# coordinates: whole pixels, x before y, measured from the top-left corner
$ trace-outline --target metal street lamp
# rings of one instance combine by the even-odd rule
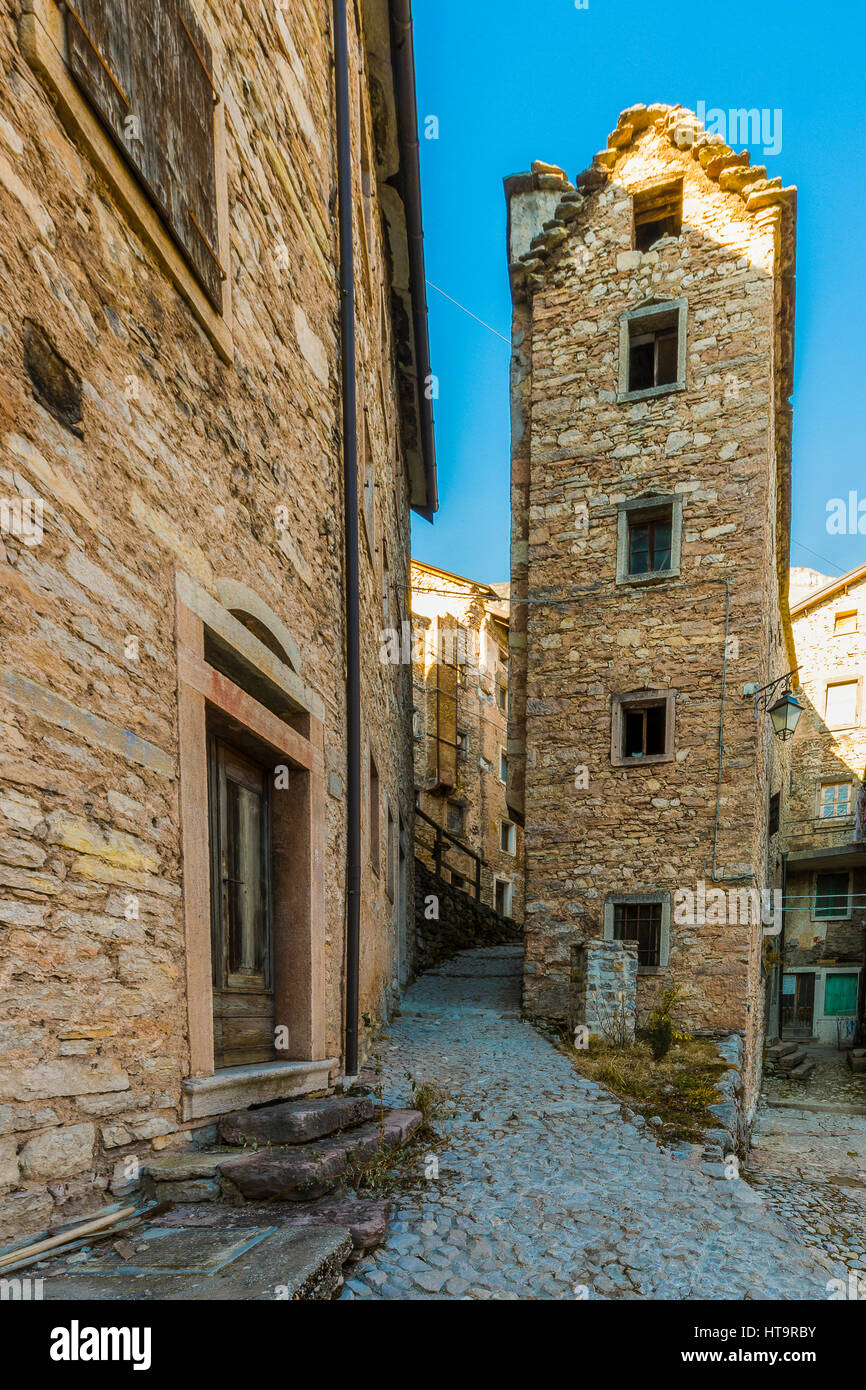
[[[770,707],[768,711],[773,727],[775,735],[783,741],[792,738],[804,708],[797,699],[788,691]]]
[[[796,668],[764,687],[760,688],[755,684],[744,687],[744,696],[754,696],[755,717],[758,717],[759,710],[763,710],[769,714],[775,735],[783,741],[792,738],[803,711],[803,706],[792,693],[791,680],[800,668]]]

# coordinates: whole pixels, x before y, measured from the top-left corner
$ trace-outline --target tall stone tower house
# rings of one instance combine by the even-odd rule
[[[693,1032],[739,1031],[745,1040],[747,1101],[753,1092],[764,1008],[761,921],[744,903],[775,883],[766,823],[775,752],[769,720],[742,696],[744,684],[765,685],[794,666],[787,599],[796,193],[705,132],[689,111],[658,105],[624,111],[607,145],[573,186],[561,171],[544,163],[506,179],[509,261],[513,288],[511,717],[508,743],[509,807],[525,827],[526,917],[525,1008],[536,1017],[568,1016],[575,943],[586,937],[638,939],[638,1014],[668,985],[679,985],[678,1022]],[[716,889],[725,895],[728,911],[702,914],[699,903]]]

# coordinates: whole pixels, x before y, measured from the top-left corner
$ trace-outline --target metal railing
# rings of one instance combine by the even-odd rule
[[[456,836],[441,826],[423,810],[416,808],[415,816],[433,829],[434,833],[432,851],[436,875],[441,878],[445,858],[451,845],[474,862],[474,893],[476,901],[481,901],[482,870],[488,863],[478,854]],[[450,864],[444,866],[451,868]]]

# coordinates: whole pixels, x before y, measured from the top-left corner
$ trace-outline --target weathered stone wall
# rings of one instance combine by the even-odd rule
[[[666,980],[681,987],[676,1019],[688,1031],[743,1031],[749,1103],[755,1091],[763,1004],[758,923],[677,925],[672,908],[676,890],[727,882],[761,889],[768,883],[766,816],[774,752],[769,725],[742,702],[742,686],[751,679],[763,684],[792,665],[777,580],[778,550],[786,554],[787,420],[790,368],[787,328],[792,267],[791,215],[783,193],[765,208],[761,172],[733,166],[727,173],[756,180],[754,201],[706,163],[702,135],[693,151],[673,144],[666,108],[624,114],[608,148],[573,190],[564,175],[542,165],[509,180],[514,298],[512,529],[512,658],[514,778],[509,798],[525,811],[526,1005],[533,1014],[565,1015],[571,947],[578,936],[601,935],[606,898],[631,893],[671,894],[670,968],[640,973],[639,1002]],[[686,388],[647,399],[618,402],[619,316],[649,301],[688,300]],[[681,575],[650,584],[617,583],[617,503],[664,493],[683,499]],[[674,758],[668,762],[620,767],[611,761],[612,695],[654,688],[676,691]],[[632,192],[676,177],[683,179],[683,231],[642,252],[633,245]],[[557,177],[561,199],[532,244],[520,239],[516,206],[539,202]],[[720,734],[723,748],[718,806]]]
[[[212,594],[218,576],[246,582],[284,620],[298,645],[304,682],[324,700],[327,824],[325,978],[327,1055],[341,1056],[345,851],[342,477],[339,398],[337,245],[330,6],[322,0],[261,8],[254,24],[241,6],[216,0],[197,7],[223,74],[235,357],[224,363],[93,168],[86,149],[76,147],[18,45],[19,4],[6,5],[0,25],[0,215],[0,491],[44,501],[44,538],[37,546],[3,535],[0,809],[2,1008],[0,1015],[0,1234],[46,1225],[92,1203],[124,1160],[189,1140],[180,1116],[180,1082],[189,1069],[179,827],[174,596],[176,570],[185,570]],[[378,541],[361,555],[365,754],[374,749],[382,786],[412,835],[411,675],[379,663],[384,537],[395,604],[408,588],[408,494],[398,422],[388,264],[375,185],[365,200],[357,175],[356,204],[360,372],[375,481]],[[394,996],[399,911],[364,852],[360,1008],[376,1013]],[[83,386],[80,433],[64,428],[37,402],[22,363],[25,319],[39,324]],[[362,74],[359,38],[351,33],[355,146],[360,165],[358,111],[382,113]]]
[[[599,1037],[619,1047],[635,1039],[638,962],[638,942],[616,941],[590,938],[572,945],[570,1028],[585,1027],[588,1041]]]
[[[415,862],[415,964],[418,974],[461,951],[494,945],[519,943],[523,938],[519,926],[495,913],[490,906],[441,881],[419,857]]]
[[[415,719],[415,781],[421,810],[447,829],[447,801],[454,800],[463,807],[464,829],[459,837],[485,861],[482,871],[482,902],[494,907],[496,878],[512,883],[512,920],[523,921],[522,828],[515,825],[513,854],[501,848],[500,827],[503,819],[512,819],[506,802],[506,784],[500,777],[500,749],[507,749],[508,719],[497,698],[497,690],[508,690],[508,603],[488,587],[413,561],[412,568],[412,600],[415,637],[413,680]],[[437,642],[448,640],[446,622],[458,622],[457,724],[462,740],[456,759],[457,784],[446,794],[429,790],[436,730],[435,691]],[[474,889],[475,862],[451,846],[445,863]],[[423,822],[416,822],[416,852],[432,868],[433,830]]]

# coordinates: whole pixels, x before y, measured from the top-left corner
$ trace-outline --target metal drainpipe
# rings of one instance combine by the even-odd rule
[[[359,986],[361,858],[361,727],[357,428],[354,258],[347,0],[334,0],[334,42],[339,230],[340,284],[341,386],[343,440],[345,561],[346,697],[347,783],[346,810],[347,858],[346,891],[345,1074],[356,1076],[359,1064]]]

